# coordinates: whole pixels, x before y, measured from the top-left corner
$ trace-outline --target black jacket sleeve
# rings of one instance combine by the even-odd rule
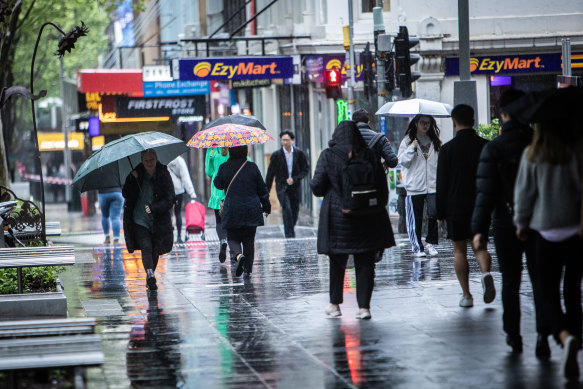
[[[292,176],[294,183],[298,182],[302,179],[309,173],[309,169],[306,156],[304,152],[298,149],[294,151],[298,153],[298,157],[297,159],[299,167],[297,174],[294,176]]]
[[[393,168],[397,166],[398,162],[398,158],[391,146],[389,141],[386,136],[383,136],[379,142],[381,144],[382,148],[382,152],[381,154],[386,163],[389,168]]]
[[[436,216],[438,220],[445,220],[447,216],[447,200],[449,189],[449,170],[447,154],[447,150],[445,146],[439,152],[437,168],[436,187]]]
[[[175,194],[174,187],[170,173],[165,166],[161,165],[157,166],[158,169],[155,186],[155,192],[156,194],[154,199],[150,205],[150,208],[154,216],[162,215],[170,210],[174,204]]]
[[[225,179],[225,173],[224,164],[223,164],[221,165],[220,165],[216,176],[213,182],[216,188],[220,190],[225,190],[228,184]]]
[[[481,234],[487,235],[491,220],[491,215],[496,203],[497,195],[497,191],[502,190],[497,168],[497,161],[495,149],[493,144],[489,143],[483,148],[478,165],[476,177],[476,198],[472,217],[471,226],[472,234],[482,233]]]
[[[266,186],[268,191],[270,191],[278,168],[277,163],[278,165],[278,158],[277,158],[279,151],[275,151],[271,156],[266,176]]]
[[[258,168],[256,166],[256,174],[255,172],[256,180],[256,186],[257,194],[260,200],[262,207],[263,212],[269,214],[271,213],[271,204],[269,200],[269,194],[266,186],[264,181]]]
[[[314,195],[318,197],[322,197],[326,194],[329,189],[331,185],[330,180],[328,173],[328,161],[327,156],[329,152],[328,150],[324,150],[320,155],[317,162],[314,174],[310,183],[311,188]]]

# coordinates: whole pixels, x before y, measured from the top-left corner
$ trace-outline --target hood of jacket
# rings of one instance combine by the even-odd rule
[[[333,147],[336,146],[348,152],[353,149],[359,150],[366,145],[362,136],[355,123],[347,120],[348,121],[341,121],[335,129],[332,138],[329,142],[329,147]]]

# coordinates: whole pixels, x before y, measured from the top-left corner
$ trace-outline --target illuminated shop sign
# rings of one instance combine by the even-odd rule
[[[499,56],[477,57],[470,58],[470,70],[471,74],[485,74],[492,75],[528,73],[539,73],[543,72],[552,73],[558,73],[562,71],[561,53],[553,53],[551,54],[539,54],[521,55]],[[446,58],[446,75],[451,76],[459,75],[459,58]],[[572,54],[572,68],[583,68],[583,55],[579,54]]]
[[[205,114],[205,96],[199,96],[168,98],[141,98],[117,97],[115,111],[117,118],[154,117],[159,116],[197,116]]]
[[[203,95],[210,94],[210,81],[164,81],[148,82],[144,81],[143,84],[144,97],[160,97],[183,96]]]
[[[345,55],[325,55],[323,56],[305,56],[305,63],[308,80],[315,82],[324,83],[324,72],[335,67],[341,70],[342,82],[345,82],[347,78],[347,71],[345,67]],[[362,73],[363,69],[363,64],[355,65],[356,70],[355,77],[355,81],[362,81],[363,77]]]
[[[237,57],[233,58],[215,58],[193,59],[179,59],[179,74],[180,80],[241,80],[264,79],[276,79],[289,78],[293,76],[293,61],[292,57]]]

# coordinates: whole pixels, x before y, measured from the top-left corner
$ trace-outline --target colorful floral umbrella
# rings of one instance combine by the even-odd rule
[[[232,123],[227,123],[203,130],[196,133],[189,141],[187,145],[194,148],[229,147],[257,144],[262,144],[269,140],[274,140],[267,132],[258,128]]]

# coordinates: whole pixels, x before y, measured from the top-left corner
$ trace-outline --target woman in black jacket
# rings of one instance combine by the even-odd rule
[[[254,249],[255,237],[257,226],[264,225],[263,212],[267,216],[272,210],[266,185],[256,164],[246,160],[248,150],[246,145],[229,148],[229,159],[219,167],[218,173],[213,182],[216,188],[220,190],[225,190],[225,198],[221,218],[222,228],[227,231],[227,239],[232,259],[236,260],[236,276],[240,276],[244,269],[246,277],[251,276],[254,259]]]
[[[346,264],[349,255],[354,254],[357,289],[357,301],[360,308],[356,318],[371,319],[370,302],[374,285],[375,253],[395,245],[393,234],[385,207],[388,200],[388,190],[386,177],[382,165],[372,150],[368,149],[355,123],[351,121],[343,121],[336,127],[328,148],[321,153],[311,182],[311,186],[314,196],[324,196],[320,211],[317,248],[319,254],[327,254],[330,259],[330,305],[325,311],[328,316],[337,317],[341,315],[339,306],[343,301],[343,286]],[[379,211],[370,215],[348,216],[342,212],[342,172],[346,160],[339,155],[352,153],[364,153],[363,157],[372,163],[375,168],[375,180],[380,199]]]
[[[154,273],[160,256],[171,251],[173,244],[173,228],[171,218],[171,211],[175,197],[174,188],[170,174],[165,166],[158,162],[155,150],[149,149],[142,152],[141,156],[142,162],[127,177],[122,192],[125,199],[123,220],[125,239],[129,254],[136,250],[141,250],[143,266],[147,274],[147,287],[151,290],[157,290],[156,280]]]

